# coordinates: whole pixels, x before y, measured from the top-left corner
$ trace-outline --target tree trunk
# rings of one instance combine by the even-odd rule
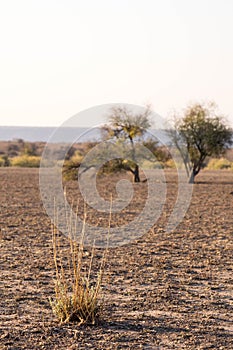
[[[134,171],[134,182],[140,182],[139,170],[139,166],[137,164]]]
[[[190,184],[194,184],[195,175],[195,171],[193,170],[192,169],[190,176],[189,175],[189,179],[188,183]]]
[[[194,166],[189,177],[189,179],[188,183],[193,184],[195,183],[195,180],[196,174],[197,176],[200,171],[200,167],[198,167],[198,168]]]
[[[135,169],[133,171],[134,177],[134,181],[135,183],[140,182],[139,170],[139,166],[136,164],[135,167]],[[131,143],[132,151],[132,160],[136,163],[135,151],[134,143],[132,137],[129,137]]]

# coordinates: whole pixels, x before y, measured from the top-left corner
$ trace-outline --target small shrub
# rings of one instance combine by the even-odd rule
[[[16,144],[13,143],[9,144],[7,151],[8,156],[10,157],[14,157],[18,155],[19,153],[19,146]]]
[[[32,156],[36,156],[37,154],[36,155],[37,147],[35,143],[26,142],[28,143],[24,143],[24,147],[22,155]]]
[[[23,155],[21,156],[19,156],[12,158],[11,163],[12,166],[19,167],[25,167],[36,168],[40,167],[40,162],[41,158],[39,156],[35,156]]]
[[[50,300],[50,304],[55,315],[60,323],[76,322],[80,325],[86,323],[90,323],[94,324],[99,314],[99,297],[107,249],[104,251],[98,272],[95,278],[91,277],[93,275],[92,266],[95,250],[93,246],[89,264],[89,268],[85,270],[84,266],[84,246],[85,224],[86,216],[84,216],[82,234],[79,244],[75,238],[75,227],[69,227],[69,251],[67,256],[65,256],[61,248],[58,232],[54,226],[53,231],[53,250],[56,275],[55,286],[55,298]]]
[[[76,150],[74,154],[71,158],[66,160],[63,165],[62,174],[63,172],[63,178],[65,181],[76,180],[78,179],[78,170],[80,166],[83,159],[83,155],[79,152],[81,151]]]
[[[6,167],[10,166],[10,161],[7,155],[2,155],[0,158],[0,167]]]
[[[165,164],[165,168],[176,169],[176,165],[173,159],[170,159],[166,161]]]
[[[78,162],[71,160],[69,160],[64,162],[62,172],[63,178],[65,181],[78,180],[78,170],[80,166],[80,162]]]
[[[72,157],[71,157],[68,159],[66,160],[69,160],[73,162],[76,162],[81,163],[83,159],[83,154],[78,150],[76,150]]]
[[[232,168],[233,163],[228,160],[224,158],[219,158],[221,159],[211,159],[208,164],[207,169],[212,170],[230,169]]]

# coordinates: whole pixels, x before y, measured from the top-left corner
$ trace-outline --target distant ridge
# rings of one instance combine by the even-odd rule
[[[67,143],[72,142],[70,141],[77,138],[77,142],[83,142],[97,140],[100,138],[100,130],[96,128],[83,128],[67,127],[63,128],[51,127],[30,127],[22,126],[24,127],[18,126],[0,126],[0,141],[11,141],[15,139],[22,139],[29,142],[48,142],[53,135],[57,129],[57,141]],[[56,142],[56,139],[53,140]]]
[[[95,127],[91,128],[77,127],[43,127],[9,126],[0,126],[0,141],[13,141],[11,140],[21,139],[27,142],[48,142],[50,139],[50,142],[67,143],[78,143],[94,141],[99,141],[101,138],[101,132],[99,128]],[[169,140],[165,130],[149,130],[149,136],[150,138],[150,133],[155,136],[160,140],[163,145],[169,142]]]

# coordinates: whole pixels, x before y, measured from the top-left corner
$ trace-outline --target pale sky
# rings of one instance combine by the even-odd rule
[[[0,125],[58,126],[70,117],[86,108],[108,103],[151,104],[154,111],[166,118],[173,109],[181,110],[191,101],[216,101],[221,112],[225,114],[233,126],[233,0],[0,0]],[[99,120],[87,120],[80,120],[80,126],[91,126],[97,124]]]

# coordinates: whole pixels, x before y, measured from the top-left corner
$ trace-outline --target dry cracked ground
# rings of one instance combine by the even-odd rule
[[[143,221],[138,229],[137,239],[125,245],[109,249],[102,287],[102,304],[99,319],[95,325],[59,324],[51,311],[49,300],[54,294],[54,271],[52,247],[51,222],[44,209],[39,192],[39,174],[37,169],[1,169],[0,174],[0,327],[0,349],[140,349],[233,349],[233,269],[232,265],[233,241],[233,218],[232,214],[233,194],[233,173],[229,171],[203,171],[197,178],[189,208],[182,222],[171,232],[166,232],[166,225],[177,197],[177,179],[174,171],[166,171],[165,182],[167,192],[165,202],[160,216],[148,233],[140,237]],[[118,227],[131,222],[142,211],[148,196],[147,182],[133,185],[134,195],[130,204],[120,213],[112,213],[111,226]],[[108,199],[111,191],[116,197],[115,186],[120,177],[125,178],[129,175],[102,176],[98,180],[97,187],[102,197]],[[89,208],[87,222],[97,227],[107,226],[108,217],[102,213]],[[66,185],[67,197],[72,204],[79,199],[80,195],[77,183],[69,181]],[[101,257],[103,250],[96,248],[93,269]],[[61,234],[61,245],[67,247],[67,238]]]

